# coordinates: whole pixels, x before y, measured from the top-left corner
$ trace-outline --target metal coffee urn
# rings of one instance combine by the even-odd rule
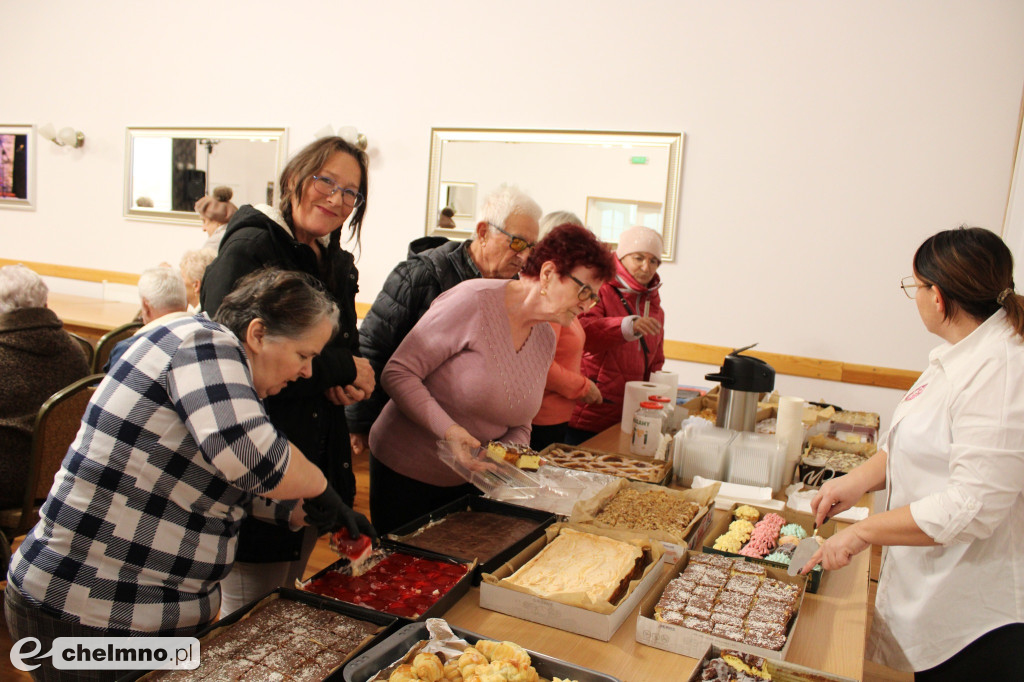
[[[739,431],[754,431],[759,393],[772,391],[774,387],[775,370],[764,361],[757,358],[739,354],[757,345],[752,345],[735,350],[726,356],[719,372],[705,375],[706,380],[719,382],[721,387],[718,402],[716,426]]]

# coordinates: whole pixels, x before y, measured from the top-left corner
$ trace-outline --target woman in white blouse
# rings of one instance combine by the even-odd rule
[[[894,668],[915,671],[915,680],[1024,679],[1024,527],[1024,298],[1014,293],[1012,255],[1000,238],[986,229],[963,227],[934,234],[919,247],[913,259],[913,273],[900,285],[915,302],[925,327],[946,342],[930,352],[929,365],[895,410],[892,427],[873,458],[848,474],[826,483],[811,503],[818,522],[853,505],[867,491],[886,490],[886,511],[844,529],[827,540],[805,569],[820,561],[825,569],[839,569],[872,544],[887,546],[880,571],[869,657]]]

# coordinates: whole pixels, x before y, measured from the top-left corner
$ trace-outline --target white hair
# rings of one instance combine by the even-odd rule
[[[543,213],[541,207],[531,198],[514,185],[503,184],[494,190],[485,198],[482,208],[482,220],[491,224],[490,232],[498,232],[493,226],[504,227],[507,219],[512,215],[517,214],[526,216],[538,221]]]
[[[190,250],[185,253],[180,262],[180,269],[183,277],[188,280],[193,281],[201,281],[206,269],[209,265],[217,256],[217,250],[210,248],[205,248],[198,250]]]
[[[184,281],[180,272],[168,267],[159,267],[145,270],[140,276],[138,286],[139,297],[161,315],[170,312],[187,310],[187,296]]]
[[[581,227],[585,227],[584,223],[575,213],[568,211],[555,211],[545,215],[540,221],[539,226],[539,238],[543,238],[552,228],[564,224],[573,224]]]
[[[48,294],[48,288],[39,275],[24,265],[17,264],[0,267],[0,315],[21,308],[37,308],[46,307]]]

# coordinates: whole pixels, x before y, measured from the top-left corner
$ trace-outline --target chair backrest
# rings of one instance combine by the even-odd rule
[[[73,332],[67,332],[81,347],[86,357],[86,364],[91,368],[95,353],[95,349],[91,341]]]
[[[133,335],[135,331],[142,327],[143,323],[139,321],[132,321],[113,329],[101,337],[97,344],[91,367],[92,373],[99,373],[103,371],[103,367],[106,363],[109,357],[111,350],[116,343]]]
[[[93,374],[77,381],[55,393],[41,406],[35,423],[29,463],[29,473],[21,513],[14,531],[13,538],[26,532],[38,521],[37,500],[45,499],[53,484],[54,479],[69,448],[77,435],[87,405],[100,381],[104,378],[104,374]]]

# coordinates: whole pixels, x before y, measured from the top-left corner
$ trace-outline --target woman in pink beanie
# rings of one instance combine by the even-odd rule
[[[567,438],[568,444],[578,444],[621,421],[624,390],[627,381],[648,380],[652,372],[660,370],[664,364],[663,333],[664,316],[658,291],[662,283],[657,273],[663,249],[662,237],[656,231],[643,226],[633,226],[621,234],[616,252],[616,276],[602,286],[599,292],[600,302],[579,317],[586,334],[581,372],[596,384],[603,398],[603,402],[576,405],[570,418]]]

